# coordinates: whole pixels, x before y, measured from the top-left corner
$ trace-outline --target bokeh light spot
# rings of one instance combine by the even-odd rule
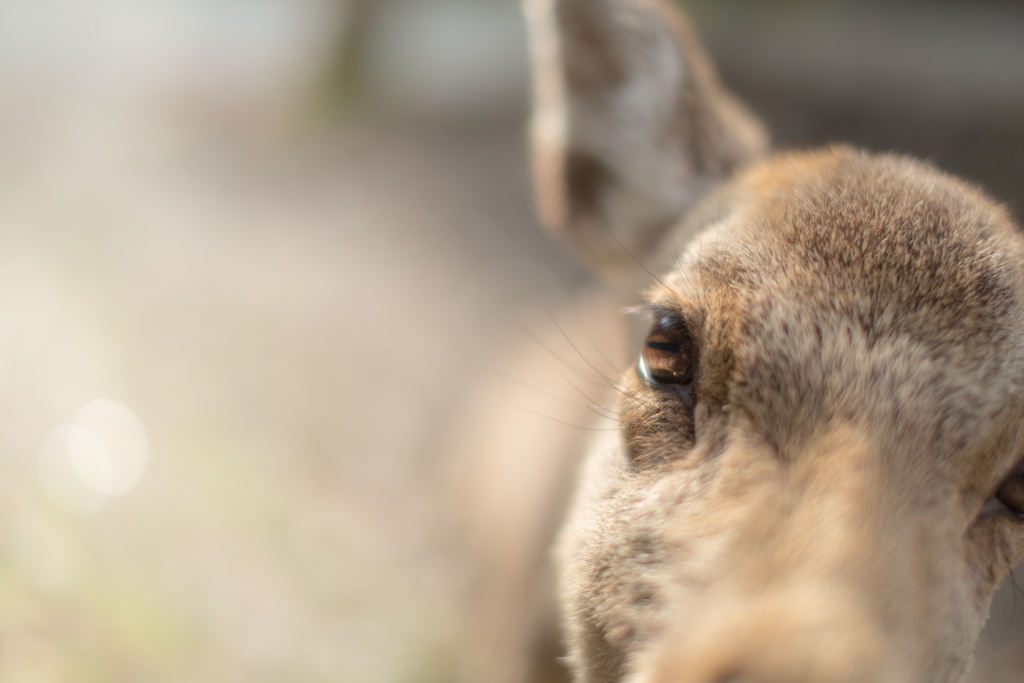
[[[73,423],[69,429],[68,440],[70,458],[74,468],[88,486],[100,493],[108,495],[113,494],[113,464],[108,451],[102,440],[92,430]]]
[[[51,432],[43,443],[39,458],[38,467],[41,483],[49,498],[59,507],[74,514],[87,515],[99,509],[108,496],[126,494],[137,484],[145,472],[149,457],[148,439],[142,423],[131,410],[119,403],[104,399],[96,399],[81,409],[72,424],[62,424]]]
[[[145,429],[136,415],[122,404],[107,399],[97,399],[85,406],[76,416],[71,434],[71,457],[76,469],[87,484],[98,492],[109,495],[122,495],[134,488],[145,472],[149,457],[149,444]]]

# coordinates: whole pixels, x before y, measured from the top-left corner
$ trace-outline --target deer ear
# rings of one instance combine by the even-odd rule
[[[605,272],[627,267],[655,246],[664,232],[697,200],[737,169],[765,154],[769,142],[763,126],[720,85],[714,69],[683,15],[666,0],[524,0],[531,42],[534,107],[532,130],[535,182],[540,218],[550,230],[572,245],[589,265]]]

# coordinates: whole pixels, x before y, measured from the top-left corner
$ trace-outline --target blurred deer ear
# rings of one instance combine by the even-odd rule
[[[720,85],[715,71],[684,16],[667,0],[524,0],[531,42],[534,106],[532,133],[535,183],[540,216],[545,225],[567,242],[595,269],[612,272],[648,252],[664,232],[697,200],[737,169],[766,153],[769,138],[761,124]]]

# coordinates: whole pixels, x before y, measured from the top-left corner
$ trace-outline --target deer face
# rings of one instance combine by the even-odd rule
[[[652,327],[622,395],[622,434],[594,450],[578,508],[563,540],[565,606],[582,680],[695,681],[956,681],[965,673],[993,591],[1024,550],[1024,530],[1016,488],[1024,446],[1019,438],[1024,392],[1024,296],[1020,241],[1002,212],[965,186],[915,162],[840,150],[783,159],[753,170],[729,190],[731,211],[710,225],[648,295]]]
[[[761,129],[720,87],[681,17],[665,4],[638,0],[540,1],[530,4],[534,35],[538,112],[535,139],[540,196],[548,223],[594,265],[626,287],[638,280],[630,259],[659,265],[645,298],[652,325],[633,369],[623,381],[621,429],[594,445],[560,547],[562,604],[572,663],[578,680],[649,683],[866,683],[870,681],[954,682],[964,678],[994,589],[1024,552],[1024,438],[1024,244],[1005,212],[973,188],[920,163],[841,148],[765,160]]]

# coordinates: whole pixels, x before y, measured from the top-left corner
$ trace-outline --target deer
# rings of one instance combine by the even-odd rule
[[[540,221],[613,289],[638,329],[622,332],[631,365],[608,382],[615,425],[565,439],[517,433],[500,457],[547,468],[536,479],[504,477],[492,490],[512,490],[536,533],[517,534],[490,527],[506,578],[491,585],[494,628],[479,629],[498,641],[479,662],[475,681],[573,680],[579,683],[956,683],[966,680],[994,592],[1024,552],[1024,240],[1009,212],[981,190],[922,161],[840,145],[806,151],[772,151],[764,125],[724,87],[683,12],[668,0],[524,0],[533,73],[532,151],[536,198]],[[538,651],[553,662],[551,638],[564,642],[566,668],[536,664]],[[550,581],[540,568],[552,537],[555,570]],[[541,503],[561,492],[572,498],[566,506]]]

